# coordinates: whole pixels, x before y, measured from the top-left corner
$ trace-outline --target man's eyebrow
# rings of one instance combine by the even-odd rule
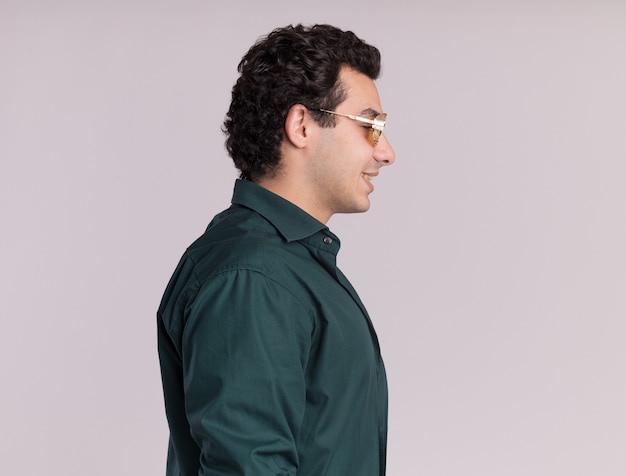
[[[376,117],[381,114],[380,112],[372,108],[368,108],[361,111],[360,115],[367,117],[375,118]]]

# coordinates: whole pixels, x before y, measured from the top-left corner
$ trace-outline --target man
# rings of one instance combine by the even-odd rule
[[[385,120],[375,83],[380,71],[380,52],[351,33],[327,25],[299,26],[277,29],[252,47],[239,64],[240,77],[233,88],[231,105],[224,126],[227,148],[240,172],[230,208],[215,217],[204,234],[185,252],[166,290],[158,314],[158,343],[170,440],[167,475],[233,475],[364,476],[385,474],[387,423],[387,384],[376,335],[363,304],[335,263],[340,240],[324,225],[334,213],[366,212],[373,181],[383,166],[394,163],[395,155],[382,130]]]

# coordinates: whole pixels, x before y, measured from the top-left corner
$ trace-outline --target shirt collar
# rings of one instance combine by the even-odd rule
[[[304,211],[289,201],[270,191],[252,182],[238,179],[235,183],[232,201],[233,204],[244,206],[253,210],[269,221],[284,237],[288,241],[295,241],[303,239],[323,230],[328,230],[327,226]]]

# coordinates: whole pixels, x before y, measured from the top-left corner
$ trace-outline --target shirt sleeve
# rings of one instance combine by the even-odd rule
[[[298,467],[297,441],[304,413],[306,395],[305,374],[312,332],[310,318],[299,301],[284,286],[254,270],[231,270],[212,278],[200,288],[195,298],[187,307],[182,339],[183,379],[186,411],[192,437],[201,445],[200,474],[225,475],[295,475]]]

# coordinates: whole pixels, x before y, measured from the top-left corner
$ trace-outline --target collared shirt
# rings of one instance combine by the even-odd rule
[[[340,240],[322,223],[288,201],[251,182],[237,180],[231,207],[214,217],[204,234],[187,249],[170,281],[158,311],[158,345],[166,409],[170,432],[167,475],[220,475],[379,476],[385,473],[387,426],[387,384],[377,338],[367,312],[352,286],[335,264]]]

